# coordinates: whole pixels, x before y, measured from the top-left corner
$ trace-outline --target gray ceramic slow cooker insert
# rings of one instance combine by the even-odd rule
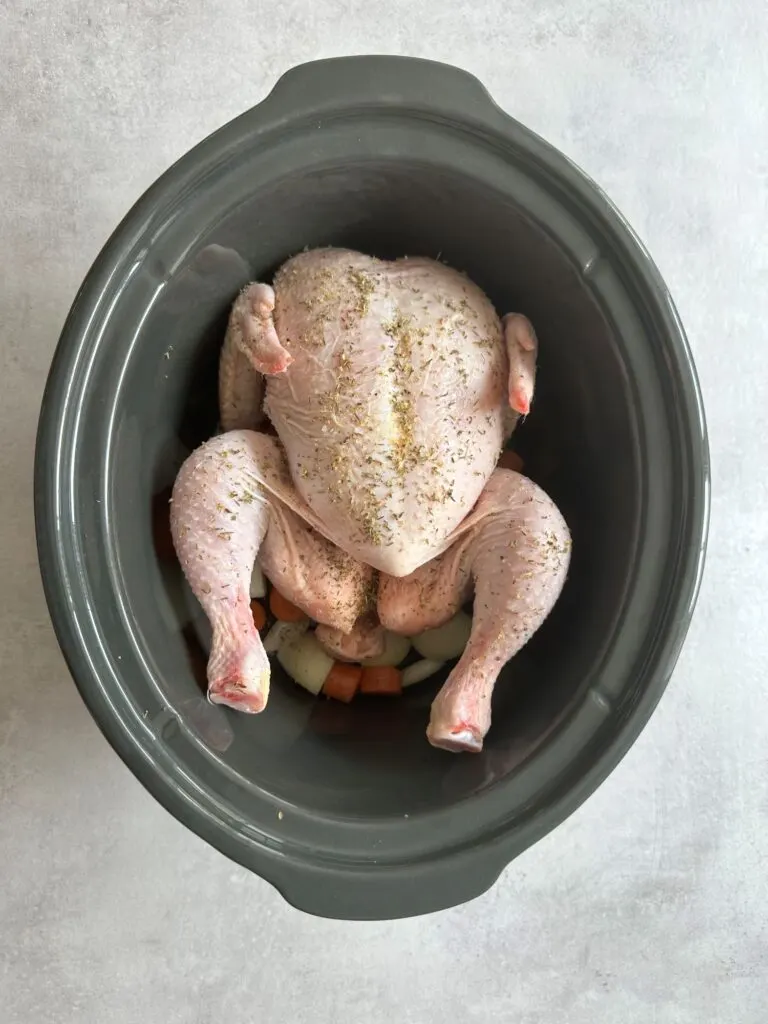
[[[449,66],[402,58],[370,57],[326,61],[298,67],[283,77],[265,101],[202,142],[170,169],[134,206],[102,251],[76,298],[55,356],[42,408],[36,459],[36,513],[41,570],[57,635],[81,695],[111,744],[142,782],[174,815],[227,855],[269,880],[295,906],[315,914],[356,920],[414,915],[454,905],[484,892],[511,860],[569,815],[612,770],[648,720],[669,678],[689,623],[702,567],[707,523],[708,457],[701,400],[688,347],[672,302],[647,253],[603,193],[563,156],[499,109],[475,79]],[[462,269],[488,293],[500,311],[522,311],[533,321],[542,343],[536,407],[514,441],[530,473],[556,500],[573,532],[573,562],[562,598],[538,635],[504,670],[494,697],[494,721],[482,755],[453,755],[431,748],[423,735],[438,680],[397,701],[360,701],[347,706],[312,699],[275,670],[269,708],[262,716],[241,716],[204,701],[200,616],[175,567],[159,560],[153,547],[152,510],[188,452],[216,429],[216,362],[229,306],[247,280],[267,278],[284,259],[302,248],[334,244],[382,256],[429,255]]]

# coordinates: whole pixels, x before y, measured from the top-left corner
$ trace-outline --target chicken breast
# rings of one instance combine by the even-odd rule
[[[444,549],[448,538],[476,502],[494,469],[504,436],[509,366],[500,319],[482,291],[460,273],[430,259],[405,259],[387,262],[342,249],[305,252],[283,265],[274,282],[274,328],[290,360],[285,371],[267,377],[265,408],[285,447],[291,476],[302,498],[323,523],[328,537],[360,560],[395,577],[406,575]]]

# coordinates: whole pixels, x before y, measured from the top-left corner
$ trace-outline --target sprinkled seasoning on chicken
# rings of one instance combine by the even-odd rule
[[[428,734],[430,743],[451,750],[479,750],[489,726],[491,693],[499,671],[545,620],[562,587],[568,567],[570,541],[567,527],[551,500],[525,476],[495,466],[504,443],[533,400],[537,341],[531,324],[519,314],[499,318],[483,292],[463,275],[435,261],[421,258],[384,261],[346,250],[328,249],[304,252],[281,267],[272,285],[249,285],[234,303],[219,368],[222,434],[195,451],[182,468],[174,489],[171,518],[175,544],[182,566],[214,629],[208,673],[210,699],[248,712],[262,711],[268,696],[269,663],[249,612],[249,583],[255,559],[279,591],[321,625],[336,653],[370,651],[380,647],[381,626],[406,635],[444,623],[474,594],[470,642],[434,703]],[[274,426],[279,439],[257,432],[264,412]]]

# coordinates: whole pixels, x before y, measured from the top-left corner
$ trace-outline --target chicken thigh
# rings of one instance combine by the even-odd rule
[[[506,471],[494,471],[500,450],[520,415],[529,412],[534,390],[536,337],[526,318],[513,314],[500,321],[486,296],[463,275],[430,259],[379,260],[346,250],[311,250],[288,261],[278,272],[273,285],[250,284],[234,304],[220,362],[220,401],[223,433],[192,454],[180,473],[173,493],[172,530],[181,564],[214,629],[208,687],[211,699],[252,713],[265,707],[270,668],[249,614],[248,583],[256,556],[269,579],[322,626],[327,644],[340,656],[377,647],[382,630],[371,611],[376,569],[379,577],[378,617],[385,626],[406,633],[445,621],[474,591],[475,609],[471,643],[434,705],[429,740],[448,749],[479,749],[490,721],[490,692],[501,667],[541,624],[560,592],[567,567],[568,531],[552,502],[527,479]],[[265,411],[281,442],[254,431]]]
[[[209,700],[256,714],[266,706],[271,668],[250,611],[250,581],[257,554],[263,571],[282,593],[317,622],[349,634],[365,611],[371,599],[373,570],[328,541],[312,524],[321,525],[292,489],[283,452],[276,439],[254,431],[234,430],[208,441],[189,456],[178,474],[172,495],[171,526],[174,543],[182,568],[212,627],[212,647],[208,666]]]
[[[570,556],[570,537],[565,521],[549,498],[532,481],[508,469],[495,470],[466,526],[466,533],[445,552],[406,578],[382,577],[378,593],[378,613],[381,624],[393,631],[412,636],[445,623],[469,598],[474,597],[471,637],[461,657],[433,704],[427,737],[433,745],[450,750],[480,751],[491,720],[491,695],[501,667],[522,648],[550,612],[564,583]]]

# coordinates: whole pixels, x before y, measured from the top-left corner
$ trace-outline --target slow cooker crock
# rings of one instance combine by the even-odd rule
[[[325,61],[297,67],[282,78],[267,99],[195,147],[154,184],[122,221],[87,275],[63,330],[44,396],[36,455],[36,515],[41,572],[57,637],[82,697],[111,744],[141,781],[175,816],[229,856],[273,883],[293,905],[316,914],[345,918],[403,917],[457,904],[486,890],[510,861],[573,811],[612,770],[646,723],[668,680],[690,621],[703,563],[708,511],[708,457],[702,404],[688,345],[668,292],[644,248],[599,188],[562,155],[500,110],[475,78],[449,66],[405,58],[367,57]],[[505,669],[496,691],[493,727],[482,755],[452,755],[430,748],[423,735],[434,687],[424,686],[401,701],[340,706],[312,700],[275,671],[269,709],[259,717],[240,716],[204,701],[200,614],[175,569],[159,559],[153,543],[152,511],[188,451],[216,429],[216,359],[231,299],[248,279],[266,279],[283,260],[304,246],[352,246],[379,255],[436,255],[471,275],[502,311],[523,311],[536,325],[542,347],[536,407],[515,440],[529,474],[552,494],[573,530],[573,564],[562,598],[539,634]]]

